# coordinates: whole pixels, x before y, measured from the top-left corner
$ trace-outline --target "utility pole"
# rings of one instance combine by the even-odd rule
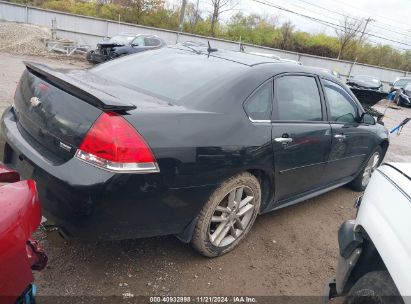
[[[404,41],[405,41],[409,44],[411,44],[411,28],[409,28],[406,35],[404,35]],[[403,57],[404,59],[404,66],[406,66],[407,62],[407,55],[410,50],[411,52],[411,49],[407,49]],[[407,71],[404,71],[404,75],[405,77],[409,76]]]
[[[178,43],[179,37],[183,29],[184,20],[185,10],[187,2],[187,0],[182,0],[182,4],[180,14],[179,25],[178,30],[176,43]]]
[[[199,17],[199,1],[201,0],[197,0],[196,3],[196,12],[195,21],[195,25],[197,24]]]
[[[196,17],[198,17],[199,5],[199,0],[197,0],[196,3]]]
[[[365,20],[365,24],[362,32],[360,36],[358,44],[360,45],[365,34],[366,29],[369,23],[375,20],[370,17],[369,17]],[[351,66],[350,69],[348,76],[348,79],[351,75],[351,73],[354,66],[357,62],[358,58],[358,49],[356,49],[356,55],[355,60]]]

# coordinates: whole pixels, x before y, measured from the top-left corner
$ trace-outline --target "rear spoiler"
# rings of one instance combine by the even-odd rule
[[[102,110],[109,111],[124,111],[136,109],[136,106],[130,103],[124,102],[113,96],[100,90],[94,88],[65,74],[64,72],[51,68],[45,65],[24,61],[24,63],[29,71],[38,77],[46,81],[64,91],[83,100],[88,103]]]

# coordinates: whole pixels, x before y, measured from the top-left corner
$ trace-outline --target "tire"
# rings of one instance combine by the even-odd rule
[[[397,106],[402,107],[401,96],[399,96],[397,102]]]
[[[382,149],[379,145],[371,154],[367,161],[366,165],[364,167],[354,180],[348,184],[351,189],[357,191],[364,191],[367,186],[372,174],[377,167],[379,166],[382,161],[383,157],[383,153]],[[374,158],[377,153],[378,155],[378,159],[375,164],[375,160]]]
[[[233,177],[224,182],[210,197],[200,212],[191,243],[194,249],[206,257],[214,257],[222,255],[232,250],[245,238],[255,221],[260,209],[261,199],[261,188],[258,179],[250,173],[244,172]]]
[[[366,274],[359,279],[353,286],[345,299],[344,304],[397,304],[404,303],[391,277],[387,271],[374,271]]]

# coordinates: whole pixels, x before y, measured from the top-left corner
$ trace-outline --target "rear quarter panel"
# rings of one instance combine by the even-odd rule
[[[188,111],[184,113],[164,113],[138,114],[128,118],[145,138],[152,149],[160,168],[161,173],[168,187],[174,188],[200,186],[220,183],[230,176],[249,169],[259,169],[269,172],[273,169],[271,141],[271,124],[252,124],[245,115],[238,112],[234,113],[217,113],[193,111]]]
[[[271,142],[271,123],[259,124],[250,122],[243,108],[243,103],[250,94],[263,82],[272,77],[270,74],[259,73],[251,69],[243,73],[206,86],[186,97],[178,104],[171,102],[169,107],[142,108],[131,111],[125,118],[142,134],[152,149],[158,162],[161,173],[168,187],[176,188],[209,185],[217,185],[236,173],[251,169],[259,169],[271,174],[273,169],[273,162]]]

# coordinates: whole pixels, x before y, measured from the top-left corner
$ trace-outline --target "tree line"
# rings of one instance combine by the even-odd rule
[[[196,4],[189,2],[186,8],[183,30],[185,32],[275,48],[326,57],[353,61],[357,58],[357,62],[390,68],[411,71],[411,50],[401,51],[386,44],[373,44],[367,41],[367,33],[364,26],[365,20],[359,18],[347,17],[340,21],[340,26],[335,30],[336,36],[319,33],[315,34],[298,30],[291,21],[280,22],[278,16],[270,15],[246,14],[240,11],[232,11],[228,20],[222,21],[221,15],[234,9],[237,5],[239,0],[203,0],[208,2],[210,11],[201,11]],[[61,11],[148,26],[165,29],[176,30],[178,26],[180,13],[180,7],[171,5],[164,0],[91,0],[87,1],[75,0],[9,0],[15,2]]]

